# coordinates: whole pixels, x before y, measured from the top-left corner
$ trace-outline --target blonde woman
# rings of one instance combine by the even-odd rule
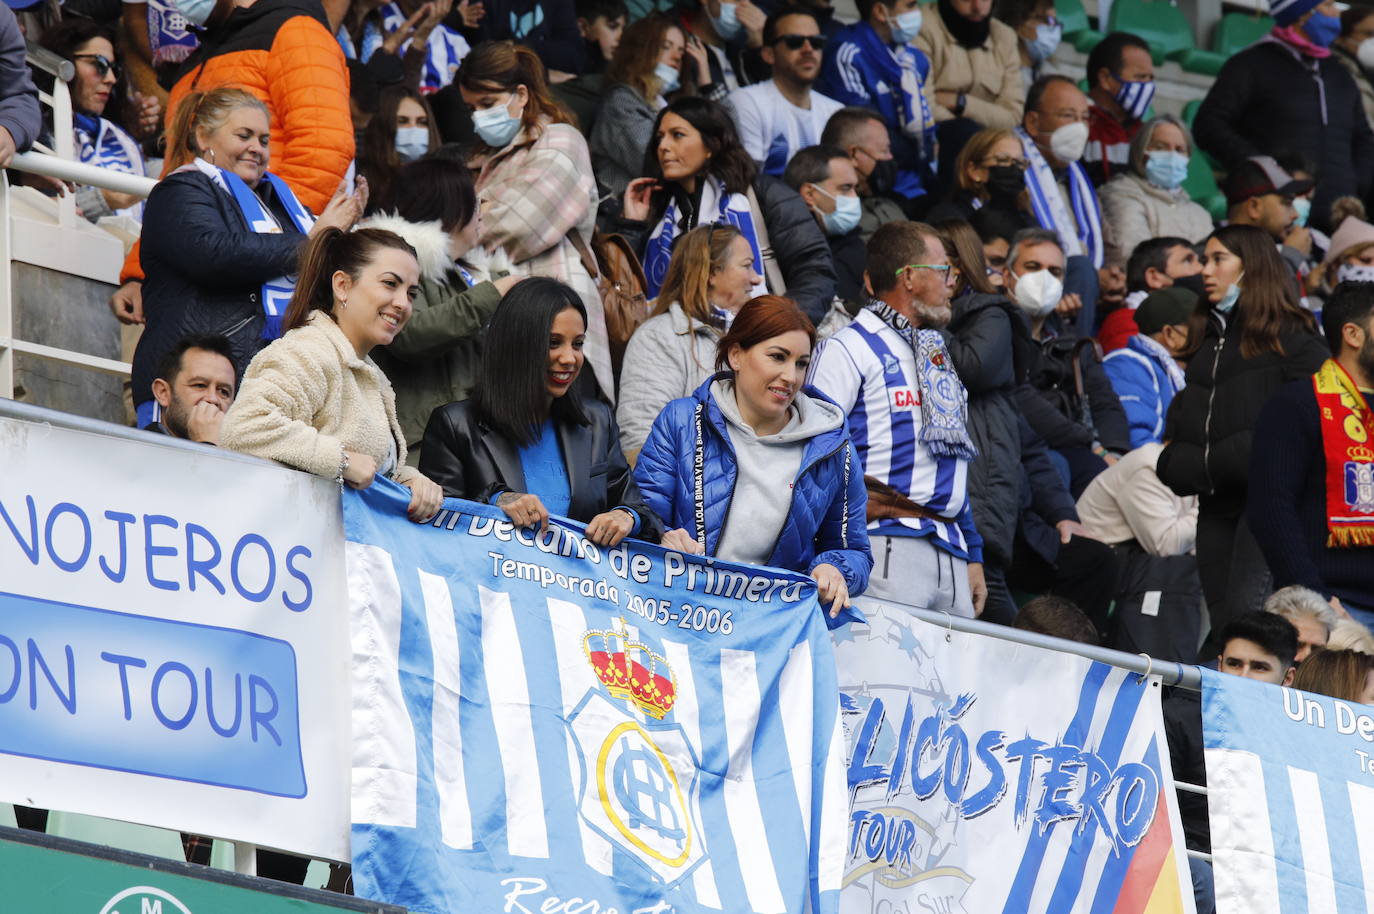
[[[718,341],[761,278],[753,269],[752,250],[743,235],[731,225],[704,225],[683,234],[673,253],[652,315],[632,336],[625,353],[620,376],[620,397],[617,413],[621,443],[628,460],[633,464],[659,412],[672,400],[690,395],[713,373]]]

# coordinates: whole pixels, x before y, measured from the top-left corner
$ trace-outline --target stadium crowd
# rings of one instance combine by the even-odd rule
[[[412,489],[411,518],[424,522],[447,495],[493,503],[521,526],[571,516],[600,544],[635,537],[682,550],[810,573],[834,625],[866,597],[1028,628],[1279,682],[1297,672],[1303,687],[1369,702],[1374,591],[1374,226],[1365,216],[1374,186],[1374,8],[1314,0],[1271,0],[1272,29],[1227,59],[1192,117],[1155,112],[1156,48],[1132,32],[1112,31],[1091,43],[1082,80],[1056,71],[1063,26],[1049,0],[857,0],[858,21],[841,23],[827,0],[67,0],[63,5],[7,0],[27,36],[73,64],[74,147],[83,163],[162,177],[148,200],[22,175],[47,193],[74,192],[86,219],[123,218],[142,228],[110,306],[121,323],[140,326],[131,385],[140,427],[269,458],[359,488],[383,474]],[[54,130],[37,116],[14,15],[3,12],[0,164]],[[1202,756],[1195,697],[1176,696],[1167,714],[1180,775]],[[1190,194],[1220,177],[1224,201]],[[1189,845],[1206,849],[1205,809]]]

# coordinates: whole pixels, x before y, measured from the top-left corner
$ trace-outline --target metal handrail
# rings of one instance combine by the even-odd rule
[[[157,182],[152,178],[112,170],[37,151],[31,151],[15,155],[10,167],[27,172],[51,177],[84,185],[89,185],[146,199]]]
[[[26,38],[26,59],[29,64],[53,76],[64,83],[71,81],[75,75],[75,66],[72,61],[62,57]]]

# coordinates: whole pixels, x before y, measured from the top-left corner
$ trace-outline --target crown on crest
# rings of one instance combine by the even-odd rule
[[[1368,446],[1361,444],[1351,446],[1347,450],[1347,455],[1350,460],[1358,462],[1369,462],[1374,461],[1374,452]]]
[[[630,640],[624,619],[619,619],[612,630],[588,630],[583,637],[584,652],[597,677],[613,697],[630,700],[640,709],[655,719],[662,720],[673,707],[676,695],[675,678],[667,660],[642,642]]]

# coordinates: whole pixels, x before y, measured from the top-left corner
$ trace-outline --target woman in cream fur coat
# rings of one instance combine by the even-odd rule
[[[368,228],[349,233],[329,228],[312,239],[303,254],[297,286],[283,321],[284,335],[259,353],[246,371],[238,397],[224,420],[220,444],[238,451],[270,459],[359,488],[366,488],[379,473],[411,489],[410,519],[422,522],[437,512],[442,502],[442,489],[405,462],[407,445],[397,419],[392,385],[368,355],[375,346],[389,344],[410,319],[420,273],[414,249],[394,233]]]

